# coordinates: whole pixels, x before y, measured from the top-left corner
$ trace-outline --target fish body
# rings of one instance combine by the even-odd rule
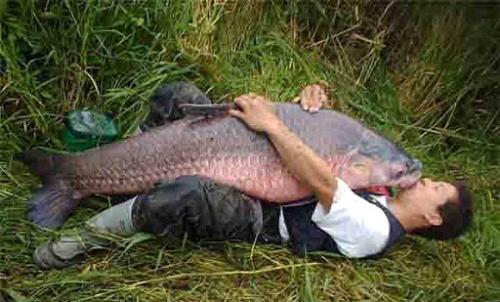
[[[183,119],[170,124],[152,129],[138,136],[76,154],[41,158],[29,161],[37,172],[45,178],[45,186],[33,195],[29,217],[37,224],[48,227],[58,227],[76,207],[78,200],[94,194],[133,194],[145,192],[159,182],[171,180],[184,175],[200,175],[237,188],[247,194],[256,198],[273,202],[291,202],[310,196],[311,192],[301,185],[283,164],[277,152],[265,134],[254,132],[238,119],[227,115],[212,117],[196,117]],[[322,110],[314,114],[303,111],[299,106],[291,104],[276,104],[277,114],[290,129],[327,162],[332,172],[354,189],[364,188],[375,185],[395,186],[394,185],[408,186],[417,181],[420,176],[421,164],[393,143],[365,127],[356,120],[332,110]]]

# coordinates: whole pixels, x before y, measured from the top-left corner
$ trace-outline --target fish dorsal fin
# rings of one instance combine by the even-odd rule
[[[235,104],[229,103],[223,104],[182,104],[178,105],[180,110],[187,115],[196,116],[218,116],[225,115],[229,109],[233,109],[237,108]]]

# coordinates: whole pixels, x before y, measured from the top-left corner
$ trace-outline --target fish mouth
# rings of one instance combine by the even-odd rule
[[[412,187],[417,184],[420,179],[422,176],[422,175],[421,171],[416,171],[411,174],[403,177],[399,182],[399,187],[404,189]]]
[[[399,183],[399,187],[404,189],[412,187],[419,181],[422,176],[422,170],[423,166],[421,162],[417,159],[413,159],[411,164],[408,168],[407,174],[400,179]]]
[[[399,184],[399,188],[404,189],[409,189],[413,187],[415,187],[418,182],[419,181],[413,181],[415,182],[411,182],[401,183]]]

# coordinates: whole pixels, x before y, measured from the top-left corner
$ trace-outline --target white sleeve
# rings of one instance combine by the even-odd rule
[[[344,181],[337,178],[338,182],[337,188],[329,212],[325,211],[322,205],[318,203],[312,216],[312,220],[320,228],[331,236],[336,243],[339,250],[343,255],[352,258],[359,258],[375,254],[381,251],[388,241],[390,228],[389,221],[385,213],[377,206],[365,200],[353,192]]]

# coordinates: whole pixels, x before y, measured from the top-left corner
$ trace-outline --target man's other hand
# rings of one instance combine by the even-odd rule
[[[252,130],[259,132],[266,132],[279,125],[281,121],[277,115],[276,116],[274,105],[267,99],[265,97],[253,94],[248,94],[237,97],[235,101],[240,110],[234,109],[229,109],[229,114],[239,118],[245,122]]]
[[[296,102],[300,102],[301,108],[311,113],[318,112],[328,99],[327,94],[325,90],[321,85],[317,84],[312,84],[304,87],[300,93],[298,97],[297,97],[292,101]]]

